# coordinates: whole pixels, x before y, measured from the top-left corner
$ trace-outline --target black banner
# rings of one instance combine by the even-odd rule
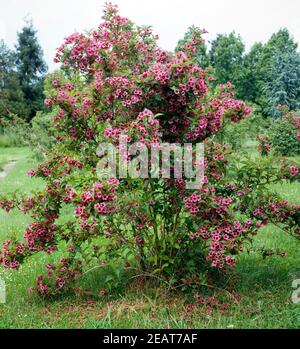
[[[93,349],[107,347],[105,346],[116,345],[131,348],[142,347],[151,347],[155,345],[160,345],[197,347],[201,347],[215,345],[227,346],[232,348],[237,347],[241,348],[241,345],[256,345],[263,340],[267,340],[269,345],[272,342],[279,344],[286,345],[290,337],[294,337],[296,344],[299,340],[299,336],[300,332],[296,330],[0,330],[0,348],[6,348],[3,344],[3,340],[11,345],[17,342],[30,345],[31,348],[37,346],[40,348],[46,344],[56,346],[66,342],[69,346],[74,344],[84,346],[93,345]]]

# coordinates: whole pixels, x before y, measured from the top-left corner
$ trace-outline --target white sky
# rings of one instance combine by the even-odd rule
[[[217,33],[228,33],[234,30],[241,35],[248,49],[256,41],[266,41],[272,33],[286,26],[300,45],[300,0],[294,0],[112,0],[112,2],[119,5],[121,15],[129,18],[140,25],[152,25],[155,33],[160,36],[160,46],[165,49],[174,49],[177,42],[184,34],[187,28],[193,24],[209,31],[208,39],[214,38]],[[38,32],[40,42],[43,48],[46,60],[51,70],[55,69],[56,65],[52,63],[56,48],[63,42],[63,38],[77,30],[91,29],[101,22],[101,13],[105,0],[0,0],[0,37],[12,48],[16,41],[16,32],[22,28],[26,14],[31,17]]]

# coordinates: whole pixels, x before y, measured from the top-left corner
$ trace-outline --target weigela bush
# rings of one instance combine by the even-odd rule
[[[197,30],[190,42],[177,53],[167,52],[158,48],[156,39],[148,27],[137,27],[128,19],[120,17],[115,6],[108,4],[104,12],[103,23],[89,33],[71,35],[58,50],[55,61],[62,63],[62,68],[48,79],[46,104],[55,113],[53,124],[57,143],[44,163],[29,172],[30,176],[44,178],[45,190],[27,198],[2,198],[0,205],[8,212],[15,206],[34,220],[25,230],[24,241],[20,242],[12,240],[3,243],[0,261],[7,268],[18,269],[21,263],[34,254],[40,252],[51,254],[60,249],[66,256],[55,265],[46,265],[46,276],[39,276],[35,289],[42,295],[51,295],[71,287],[75,279],[92,266],[110,266],[111,273],[106,282],[116,282],[125,269],[172,280],[187,287],[204,283],[211,270],[227,270],[235,267],[237,255],[261,226],[274,221],[299,238],[299,227],[296,222],[297,208],[284,201],[267,195],[266,187],[270,180],[276,181],[291,177],[295,180],[300,177],[295,171],[290,173],[287,164],[274,168],[268,163],[258,169],[256,163],[236,164],[230,161],[230,153],[226,146],[214,142],[213,138],[226,124],[247,118],[251,111],[244,102],[235,100],[231,84],[221,85],[215,91],[210,88],[211,75],[196,64],[195,53],[198,45],[203,43],[202,32]],[[183,144],[204,142],[205,146],[205,174],[203,186],[196,190],[186,190],[186,179],[122,179],[112,178],[100,180],[97,174],[97,150],[99,143],[110,142],[118,146],[121,133],[129,142],[139,142],[149,147],[168,142]],[[129,155],[123,161],[132,159]]]

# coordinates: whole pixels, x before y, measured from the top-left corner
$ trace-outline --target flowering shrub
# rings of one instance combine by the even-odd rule
[[[210,88],[211,75],[196,64],[195,45],[203,41],[200,31],[195,31],[195,37],[177,53],[166,52],[159,49],[150,29],[136,26],[126,18],[120,17],[115,6],[108,4],[104,12],[104,22],[89,34],[76,33],[67,38],[58,51],[54,61],[62,63],[63,68],[48,79],[46,104],[55,112],[53,123],[57,143],[46,161],[27,174],[43,178],[46,184],[45,190],[29,198],[1,198],[0,206],[8,212],[15,206],[34,220],[26,229],[23,242],[10,240],[3,243],[0,261],[6,268],[16,269],[30,256],[41,251],[50,254],[61,248],[66,256],[56,265],[47,266],[47,274],[39,277],[35,288],[41,295],[51,295],[71,287],[73,282],[87,267],[108,265],[113,269],[106,282],[115,282],[117,277],[128,268],[147,275],[158,275],[183,283],[186,287],[203,284],[210,270],[226,270],[234,267],[237,255],[261,226],[270,222],[276,222],[299,238],[299,228],[296,217],[298,208],[267,194],[266,186],[270,182],[290,177],[294,180],[300,178],[295,169],[289,174],[284,163],[280,168],[258,167],[256,163],[234,164],[229,161],[230,153],[226,146],[216,143],[212,139],[226,124],[247,118],[251,111],[244,102],[235,100],[231,83],[220,86],[213,92]],[[204,161],[205,173],[202,187],[196,190],[186,190],[185,179],[147,179],[109,178],[101,181],[97,175],[97,150],[99,142],[110,142],[118,147],[121,133],[130,142],[138,142],[148,147],[168,142],[187,143],[204,142],[206,152]],[[74,213],[62,221],[59,217],[67,210]],[[126,154],[123,163],[132,158],[131,154]]]
[[[274,149],[276,152],[285,156],[291,156],[300,154],[300,117],[295,113],[289,113],[284,115],[281,119],[275,120],[272,126],[269,131],[269,137]]]

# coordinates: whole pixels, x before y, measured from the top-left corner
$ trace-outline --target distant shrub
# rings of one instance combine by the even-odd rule
[[[11,116],[5,117],[0,117],[0,147],[21,147],[29,144],[29,136],[31,132],[29,124],[28,124],[22,119],[13,114],[9,115]]]
[[[269,140],[268,138],[261,136],[257,136],[257,141],[259,142],[258,149],[259,153],[263,156],[267,156],[272,149],[272,145]]]
[[[225,126],[223,131],[218,138],[222,137],[221,141],[231,146],[233,150],[238,150],[246,147],[250,143],[256,141],[257,135],[264,134],[269,125],[269,121],[268,121],[259,114],[254,111],[251,116],[243,120],[237,124],[232,123]]]
[[[295,113],[290,113],[282,118],[274,121],[269,131],[269,138],[271,143],[273,147],[276,152],[285,156],[291,156],[300,154],[300,117]]]
[[[45,158],[47,153],[51,150],[55,142],[55,140],[52,133],[50,124],[53,117],[53,113],[38,112],[32,120],[32,133],[30,139],[30,144],[35,154],[39,158]]]

